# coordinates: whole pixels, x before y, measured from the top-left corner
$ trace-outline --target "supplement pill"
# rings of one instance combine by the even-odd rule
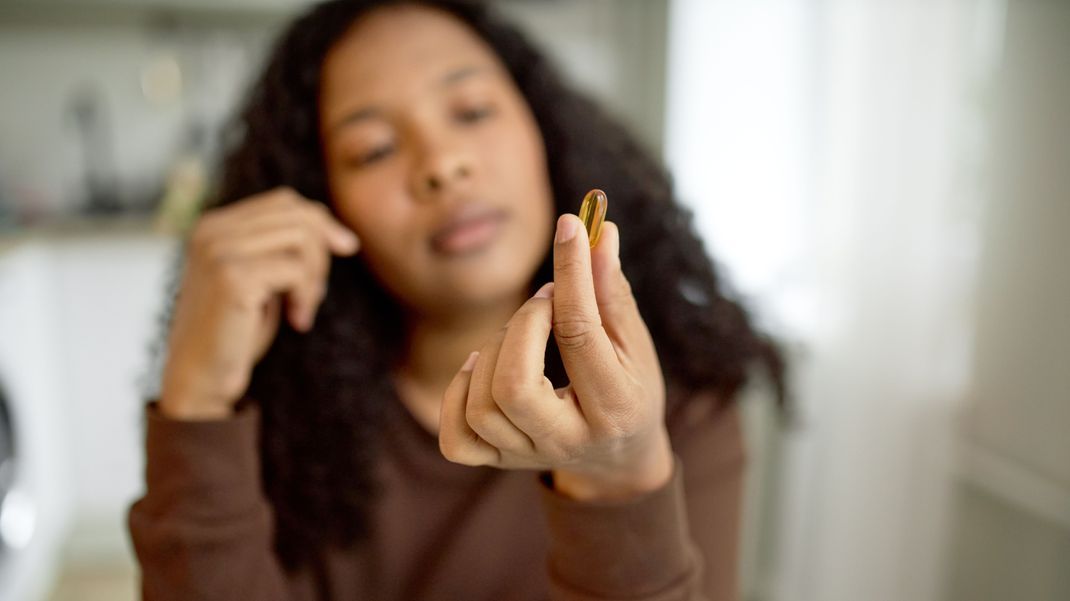
[[[605,193],[599,189],[593,189],[587,193],[583,200],[578,216],[583,223],[588,233],[590,245],[593,248],[597,243],[606,214],[607,210],[607,198]]]

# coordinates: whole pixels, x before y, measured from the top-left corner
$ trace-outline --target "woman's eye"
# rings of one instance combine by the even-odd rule
[[[373,163],[382,159],[389,155],[393,150],[394,148],[392,144],[388,144],[377,147],[365,153],[361,154],[357,157],[351,163],[356,166],[361,166]]]
[[[457,113],[457,120],[462,123],[468,124],[480,121],[493,114],[493,109],[488,106],[462,110]]]

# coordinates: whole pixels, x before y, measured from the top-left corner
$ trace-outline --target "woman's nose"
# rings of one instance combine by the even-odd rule
[[[466,153],[459,150],[446,150],[442,149],[428,154],[415,174],[415,186],[420,197],[429,198],[448,191],[452,188],[468,181],[473,176],[473,159]]]

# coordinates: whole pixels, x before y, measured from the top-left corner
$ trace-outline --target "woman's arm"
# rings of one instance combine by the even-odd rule
[[[314,598],[303,590],[313,590],[306,582],[287,579],[273,552],[273,518],[270,506],[262,493],[258,444],[259,416],[256,406],[247,406],[227,419],[192,421],[164,418],[152,403],[147,410],[146,469],[146,494],[129,509],[128,524],[142,574],[142,596],[145,601],[258,599],[262,601]]]

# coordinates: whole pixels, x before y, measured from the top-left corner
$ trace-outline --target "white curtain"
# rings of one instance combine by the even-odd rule
[[[986,80],[999,57],[1002,5],[999,0],[672,0],[666,110],[666,159],[713,252],[766,326],[791,345],[800,424],[787,436],[776,520],[762,520],[749,535],[775,547],[774,562],[744,567],[750,598],[827,601],[925,600],[938,598],[951,478],[954,420],[968,382],[971,306],[984,180],[979,166],[986,150]],[[775,537],[767,530],[771,522],[779,524]]]

